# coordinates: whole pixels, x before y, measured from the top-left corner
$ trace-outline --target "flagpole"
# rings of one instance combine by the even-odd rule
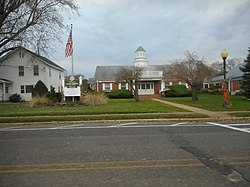
[[[73,66],[73,53],[75,52],[73,51],[71,56],[72,75],[74,75],[74,66]],[[72,30],[73,29],[73,24],[71,24],[71,38],[73,43]],[[72,50],[74,50],[72,49]],[[73,47],[73,46],[72,46]]]

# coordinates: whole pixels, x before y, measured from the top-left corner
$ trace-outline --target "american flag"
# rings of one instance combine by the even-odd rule
[[[65,57],[72,56],[73,54],[73,48],[72,33],[72,27],[67,41],[65,52]]]

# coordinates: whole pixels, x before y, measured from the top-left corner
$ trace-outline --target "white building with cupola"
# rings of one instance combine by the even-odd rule
[[[163,76],[163,72],[166,67],[166,65],[150,65],[150,64],[147,59],[146,54],[146,50],[140,45],[135,51],[135,58],[133,64],[131,62],[131,66],[143,67],[143,72],[142,77],[138,84],[138,93],[140,98],[156,98],[160,97],[160,93],[164,90],[165,86],[164,78]],[[96,91],[101,91],[110,92],[114,90],[117,90],[128,89],[128,83],[122,82],[117,82],[115,79],[115,73],[119,71],[122,67],[126,67],[124,66],[97,66],[95,72],[94,78],[95,86],[94,86]]]

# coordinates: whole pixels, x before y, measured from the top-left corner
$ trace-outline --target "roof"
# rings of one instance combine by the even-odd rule
[[[96,69],[94,77],[95,80],[102,81],[115,81],[115,73],[117,73],[121,68],[126,67],[130,67],[128,66],[97,66]],[[144,71],[164,71],[164,68],[168,67],[165,65],[147,65],[149,66],[145,67]]]
[[[114,81],[115,79],[115,73],[119,71],[120,67],[121,68],[126,66],[97,66],[96,69],[94,77],[95,80],[106,81]]]
[[[141,51],[146,52],[146,50],[141,46],[139,46],[136,50],[135,52],[137,52]]]
[[[0,78],[0,83],[13,83],[13,81],[3,78]]]
[[[226,77],[227,79],[231,79],[238,78],[243,76],[243,72],[240,70],[240,66],[241,67],[246,63],[242,63],[237,65],[234,67],[234,68],[227,73],[226,72]],[[221,81],[225,78],[224,77],[222,74],[222,76],[218,76],[211,79],[212,82]]]
[[[15,49],[11,51],[2,57],[0,59],[0,63],[5,59],[12,55],[13,54],[17,51],[20,50],[24,50],[31,54],[32,55],[38,58],[44,62],[48,65],[54,67],[63,71],[67,71],[65,69],[53,62],[45,57],[39,55],[23,47],[20,46]]]

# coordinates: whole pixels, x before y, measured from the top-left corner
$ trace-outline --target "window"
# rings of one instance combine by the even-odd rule
[[[19,76],[24,76],[24,66],[19,66]]]
[[[33,67],[34,71],[34,76],[39,76],[39,67],[40,66],[36,65]]]
[[[25,93],[25,90],[23,85],[21,85],[21,93]]]
[[[138,85],[138,89],[146,89],[144,90],[150,89],[154,89],[154,85],[152,83],[149,83],[145,84],[140,84]]]
[[[242,80],[238,80],[238,85],[241,86],[242,86]]]
[[[25,85],[27,86],[21,85],[20,89],[21,87],[21,93],[32,93],[33,85]]]
[[[49,77],[51,77],[51,67],[49,67]]]
[[[151,84],[146,84],[146,89],[151,89]]]
[[[119,89],[123,90],[126,90],[127,88],[127,83],[121,83],[121,88]]]
[[[61,79],[61,73],[59,73],[59,79]]]
[[[19,52],[19,56],[20,58],[24,58],[24,53],[23,52]]]
[[[111,90],[110,83],[105,83],[105,88],[104,86],[105,90]]]
[[[5,93],[9,93],[9,87],[7,85],[5,88]]]
[[[33,85],[26,85],[26,93],[32,93]]]

